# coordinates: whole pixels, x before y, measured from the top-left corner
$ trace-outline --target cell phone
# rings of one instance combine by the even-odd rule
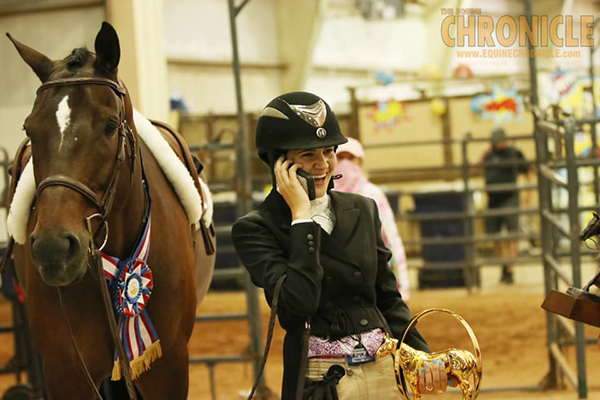
[[[307,193],[310,200],[315,200],[316,196],[315,186],[314,179],[311,174],[308,173],[302,169],[297,169],[296,173],[299,181]]]

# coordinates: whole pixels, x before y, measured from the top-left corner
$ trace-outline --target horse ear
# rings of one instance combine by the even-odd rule
[[[15,39],[7,32],[6,34],[13,44],[19,53],[22,59],[27,63],[42,82],[45,82],[49,77],[52,72],[54,66],[54,62],[41,53],[21,43]]]
[[[95,46],[96,58],[94,66],[99,74],[114,76],[117,74],[117,69],[120,59],[120,48],[118,36],[114,28],[107,22],[103,22],[101,29],[97,35],[95,41]]]

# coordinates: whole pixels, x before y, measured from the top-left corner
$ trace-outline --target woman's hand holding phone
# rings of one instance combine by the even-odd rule
[[[292,213],[292,219],[310,219],[310,202],[307,193],[300,183],[296,172],[302,165],[293,163],[293,159],[286,159],[282,156],[275,162],[274,171],[280,193],[290,208]]]

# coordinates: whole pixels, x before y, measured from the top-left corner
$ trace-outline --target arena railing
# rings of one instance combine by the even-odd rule
[[[596,133],[596,125],[600,119],[577,120],[555,108],[551,116],[537,108],[533,110],[535,122],[535,133],[538,168],[540,215],[545,288],[546,295],[552,290],[560,290],[559,285],[582,287],[582,255],[599,255],[597,250],[583,249],[579,236],[581,229],[581,211],[599,211],[598,156]],[[550,365],[550,369],[545,383],[551,388],[561,388],[565,379],[577,390],[579,399],[587,398],[588,388],[586,371],[585,346],[596,341],[595,337],[586,339],[583,324],[578,322],[572,323],[564,318],[547,312],[547,339]],[[593,167],[594,206],[581,207],[579,197],[581,185],[579,174],[579,170],[586,167]],[[584,158],[577,156],[575,150],[575,134],[585,125],[589,125],[592,145],[589,155]],[[569,364],[563,350],[567,345],[574,345],[576,356],[576,371]],[[567,207],[556,207],[554,194],[557,190],[567,190]],[[565,252],[559,246],[565,239],[571,247]],[[564,265],[559,259],[566,257],[570,258],[570,265]],[[558,169],[566,169],[566,178],[558,173]],[[568,225],[561,216],[565,214],[568,218]],[[564,271],[570,269],[570,276]]]
[[[262,348],[262,341],[260,307],[259,291],[251,282],[247,272],[240,264],[234,265],[215,265],[211,286],[220,282],[236,282],[242,285],[246,299],[246,312],[230,313],[198,314],[195,323],[244,321],[248,321],[249,334],[250,342],[247,349],[242,354],[219,355],[190,355],[190,364],[204,364],[208,369],[209,386],[212,400],[217,399],[217,388],[215,376],[215,369],[218,364],[233,363],[251,363],[255,373],[259,370]],[[252,203],[255,199],[255,193],[251,193],[249,201],[242,191],[244,187],[251,187],[252,178],[249,173],[249,169],[239,162],[239,157],[238,153],[243,146],[242,141],[231,142],[219,143],[215,142],[202,145],[191,145],[190,150],[194,152],[205,152],[210,155],[211,160],[215,160],[214,154],[222,150],[236,149],[234,181],[232,185],[231,179],[220,182],[210,182],[209,185],[212,192],[217,194],[215,201],[215,209],[220,206],[230,206],[238,217],[253,208]],[[227,259],[236,253],[233,246],[228,244],[231,240],[231,229],[233,221],[226,222],[215,222],[215,234],[217,238],[217,251],[220,258]],[[232,199],[218,200],[218,192],[233,192]],[[261,384],[262,389],[267,387],[263,377]]]
[[[27,317],[25,300],[20,298],[16,285],[14,268],[9,261],[8,267],[0,277],[0,292],[11,304],[12,325],[0,326],[0,335],[13,335],[13,342],[14,354],[5,365],[0,365],[0,375],[7,374],[15,374],[15,385],[29,384],[30,394],[38,398],[45,398],[45,386],[40,357],[33,343]],[[0,153],[2,157],[0,161],[0,173],[4,187],[0,192],[0,208],[6,213],[4,220],[8,214],[10,178],[9,172],[12,162],[7,149],[0,147]],[[7,245],[6,241],[0,243],[0,260],[3,255]],[[22,377],[25,372],[26,380]]]
[[[233,185],[225,183],[224,186],[235,191],[236,216],[241,216],[251,211],[253,207],[252,175],[251,171],[247,129],[247,123],[244,112],[242,95],[240,65],[238,50],[236,17],[250,0],[243,0],[237,7],[234,0],[228,0],[228,5],[232,47],[232,65],[234,73],[238,131],[232,131],[234,143],[218,145],[212,142],[213,148],[204,149],[210,151],[234,148],[235,152],[235,174]],[[203,363],[208,367],[211,398],[217,400],[214,370],[217,363],[248,362],[252,364],[254,378],[259,374],[262,351],[262,340],[259,292],[257,287],[252,284],[248,274],[238,262],[236,267],[216,270],[214,279],[222,279],[236,277],[244,281],[244,289],[246,294],[247,312],[216,315],[200,315],[196,317],[196,322],[248,320],[250,342],[247,351],[243,354],[223,356],[194,356],[190,357],[190,363]],[[268,389],[263,375],[259,382],[258,390],[255,397],[257,400],[263,398]],[[217,227],[219,235],[226,235],[230,230],[230,225]],[[233,249],[231,245],[224,249],[217,247],[218,252],[227,251],[231,253]]]
[[[463,270],[465,285],[469,293],[474,287],[479,286],[478,268],[497,265],[503,263],[513,263],[531,265],[532,261],[539,260],[539,256],[523,256],[503,259],[499,258],[482,257],[478,256],[480,243],[502,240],[539,240],[540,236],[538,231],[510,233],[506,234],[482,234],[475,231],[474,221],[491,216],[510,215],[534,215],[538,213],[537,207],[521,207],[486,210],[475,210],[473,203],[473,196],[475,192],[515,191],[533,190],[537,189],[537,184],[514,184],[476,185],[472,182],[473,177],[480,175],[480,171],[487,165],[483,163],[470,163],[468,157],[469,152],[468,146],[472,143],[489,142],[489,139],[476,139],[467,133],[463,139],[447,139],[422,141],[416,142],[420,145],[430,145],[435,146],[452,144],[461,146],[462,162],[456,165],[434,166],[427,166],[419,168],[398,168],[393,170],[400,175],[406,171],[425,171],[433,174],[440,173],[440,179],[444,179],[444,175],[451,171],[459,171],[460,175],[455,173],[453,177],[459,179],[463,186],[455,191],[463,196],[463,211],[422,212],[400,213],[395,214],[397,222],[456,221],[462,221],[463,227],[463,234],[446,237],[426,237],[403,239],[406,248],[415,248],[432,245],[465,245],[465,259],[457,261],[409,261],[409,268],[414,269],[429,268],[434,269]],[[535,160],[526,161],[500,161],[493,166],[535,166]],[[421,190],[395,192],[401,196],[412,196],[419,195]],[[531,135],[511,136],[510,140],[533,140]],[[407,146],[416,144],[412,142],[404,143],[387,144]],[[367,150],[378,146],[366,145]],[[440,194],[447,193],[447,190],[442,190]],[[430,194],[437,193],[433,190]]]

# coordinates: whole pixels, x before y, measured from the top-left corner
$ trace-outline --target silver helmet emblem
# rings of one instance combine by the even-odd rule
[[[316,136],[321,139],[325,138],[327,134],[327,131],[323,128],[321,127],[316,130]]]
[[[293,111],[301,118],[306,122],[315,127],[318,128],[322,127],[326,119],[327,115],[327,111],[326,106],[322,99],[310,105],[296,105],[287,103],[285,100],[281,99],[280,100],[286,103],[290,108]]]
[[[259,116],[259,118],[267,116],[276,118],[280,119],[289,120],[289,118],[284,114],[280,111],[274,108],[270,107],[265,107]]]

